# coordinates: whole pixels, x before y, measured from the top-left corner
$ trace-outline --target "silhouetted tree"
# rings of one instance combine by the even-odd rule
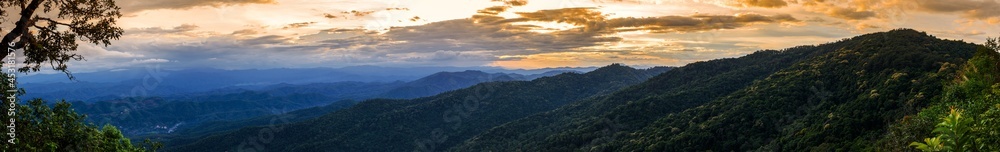
[[[40,66],[47,62],[55,70],[63,71],[68,75],[66,62],[70,60],[83,60],[82,56],[72,53],[78,47],[77,38],[81,38],[82,42],[108,46],[111,40],[119,38],[123,32],[122,28],[116,26],[117,19],[123,16],[113,0],[0,0],[0,20],[16,21],[12,29],[0,29],[3,33],[2,44],[4,48],[23,49],[25,66],[20,68],[20,72],[38,71]],[[0,53],[0,58],[6,58],[8,53]]]
[[[1000,39],[1000,36],[993,38],[988,37],[987,40],[984,45],[988,48],[993,50],[996,51],[1000,52],[1000,44],[998,44],[998,39]]]

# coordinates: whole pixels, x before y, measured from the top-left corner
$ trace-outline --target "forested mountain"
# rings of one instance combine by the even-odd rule
[[[391,98],[410,98],[430,96],[442,92],[454,90],[458,88],[463,88],[483,82],[503,81],[526,80],[531,80],[527,77],[519,74],[495,73],[488,73],[480,71],[470,70],[460,72],[439,72],[423,78],[412,81],[381,94],[380,97]],[[561,73],[542,73],[550,75],[543,75],[545,76],[550,76],[559,74]]]
[[[667,72],[652,78],[645,82],[623,89],[605,97],[581,100],[554,110],[502,125],[474,138],[469,142],[455,149],[461,150],[489,149],[503,151],[525,150],[530,151],[557,150],[561,148],[577,146],[575,141],[558,141],[567,140],[606,142],[605,135],[627,130],[633,130],[651,122],[662,116],[703,104],[707,102],[746,87],[756,80],[761,79],[791,65],[807,58],[835,50],[835,46],[816,47],[812,46],[802,46],[781,51],[769,50],[760,51],[740,58],[720,59],[693,63]]]
[[[126,135],[134,135],[152,133],[168,133],[178,128],[188,127],[204,122],[224,120],[237,120],[251,118],[257,116],[275,114],[332,103],[339,100],[320,94],[313,93],[305,94],[276,95],[265,92],[246,91],[237,93],[217,95],[209,97],[196,97],[207,100],[170,100],[158,97],[140,98],[127,98],[119,100],[97,102],[90,104],[79,102],[73,103],[74,109],[88,116],[88,121],[101,124],[108,123],[119,127]]]
[[[978,46],[965,42],[942,40],[914,30],[901,29],[887,32],[873,33],[822,45],[796,47],[780,51],[763,51],[736,59],[726,59],[692,64],[661,75],[646,82],[613,94],[602,100],[583,100],[550,112],[508,123],[477,136],[452,149],[456,151],[496,150],[503,151],[602,151],[606,150],[625,151],[786,151],[835,150],[862,151],[885,147],[874,143],[886,136],[890,125],[908,115],[915,114],[933,101],[941,100],[943,82],[956,78],[956,70],[972,57]],[[687,79],[684,74],[685,70],[694,69],[710,70],[725,66],[704,67],[709,64],[729,65],[739,60],[751,60],[765,55],[769,55],[740,66],[762,68],[746,68],[728,74],[712,74],[716,80]],[[675,84],[661,79],[681,79],[685,82],[709,82],[693,85],[679,85],[674,89],[659,87],[664,85]],[[904,145],[887,149],[910,149]]]
[[[905,116],[892,124],[885,135],[875,143],[883,146],[871,146],[877,151],[901,151],[902,147],[910,146],[926,151],[944,151],[948,149],[955,151],[1000,151],[1000,108],[1000,52],[1000,47],[994,38],[992,43],[986,42],[987,47],[980,47],[977,51],[975,56],[960,67],[955,77],[950,80],[946,79],[944,89],[939,100],[933,100],[918,113]],[[951,136],[957,134],[963,134],[960,136]],[[936,143],[926,141],[936,141]]]
[[[537,113],[551,110],[576,100],[603,95],[624,87],[641,82],[654,75],[664,72],[670,68],[655,68],[644,70],[638,70],[615,64],[583,74],[569,73],[527,81],[515,81],[482,83],[469,88],[452,91],[433,96],[408,100],[380,99],[364,101],[350,108],[339,110],[312,120],[284,125],[273,125],[245,128],[232,132],[203,138],[194,143],[183,145],[167,145],[167,151],[188,151],[192,150],[207,151],[263,150],[270,151],[393,151],[438,150],[457,144],[492,127]],[[273,138],[263,144],[259,141],[246,141],[250,139],[256,140],[257,133],[262,130],[275,131]]]
[[[241,120],[224,120],[207,122],[190,126],[191,127],[180,128],[173,132],[169,133],[150,134],[135,136],[134,139],[155,139],[163,142],[169,145],[178,145],[172,143],[191,143],[212,134],[223,133],[245,127],[272,125],[277,125],[303,121],[318,117],[328,113],[352,106],[358,102],[347,100],[335,102],[329,105],[317,107],[302,109],[286,113],[271,115],[260,116]]]
[[[295,84],[278,84],[255,88],[232,87],[205,92],[165,96],[120,98],[89,103],[78,101],[73,103],[74,108],[82,114],[86,114],[91,122],[108,123],[118,126],[127,135],[171,133],[176,130],[197,127],[204,122],[225,121],[230,123],[214,123],[219,126],[199,126],[214,128],[203,131],[209,132],[241,127],[242,119],[279,114],[301,109],[331,104],[338,109],[354,104],[334,103],[343,100],[361,100],[379,97],[405,99],[433,95],[444,92],[471,86],[478,83],[498,81],[528,80],[528,76],[506,73],[487,73],[479,71],[466,71],[462,72],[439,72],[411,82],[346,82]],[[312,118],[330,111],[312,111],[321,113],[303,115],[300,113],[295,116],[301,119]],[[542,73],[547,76],[559,73]]]

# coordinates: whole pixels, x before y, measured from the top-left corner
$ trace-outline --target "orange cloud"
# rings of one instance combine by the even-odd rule
[[[275,0],[151,0],[117,0],[116,3],[121,8],[123,13],[127,14],[146,10],[167,9],[187,9],[199,6],[209,6],[213,7],[237,5],[252,4],[274,4],[278,2]]]
[[[728,1],[727,5],[739,7],[754,7],[773,8],[779,8],[784,7],[788,5],[788,3],[783,0],[733,0],[729,2]]]
[[[501,17],[481,14],[477,17],[482,21],[492,24],[507,24],[521,22],[535,21],[565,23],[576,25],[582,27],[582,32],[605,32],[648,31],[656,33],[671,32],[680,32],[703,31],[721,29],[732,29],[760,23],[796,23],[801,21],[787,14],[777,15],[770,16],[750,13],[746,13],[733,15],[714,15],[698,14],[687,16],[666,16],[637,18],[633,17],[617,18],[608,18],[604,15],[593,8],[562,8],[564,9],[542,10],[534,12],[518,12],[519,18],[505,19]]]

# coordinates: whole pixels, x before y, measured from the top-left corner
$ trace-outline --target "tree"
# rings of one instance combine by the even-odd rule
[[[82,56],[72,53],[77,49],[78,43],[89,43],[106,46],[111,44],[111,40],[120,38],[124,30],[116,25],[117,21],[122,15],[113,0],[0,0],[0,21],[14,21],[13,28],[7,29],[0,27],[0,32],[3,36],[0,43],[7,50],[24,50],[23,62],[25,66],[19,68],[18,72],[30,72],[39,71],[42,64],[48,63],[53,69],[64,72],[72,79],[66,63],[71,60],[83,60]],[[13,107],[3,104],[4,109],[17,109],[2,118],[13,120],[18,128],[16,144],[3,144],[0,148],[18,151],[139,151],[156,150],[163,145],[149,140],[144,142],[147,146],[133,145],[116,127],[109,125],[99,127],[85,122],[85,116],[78,114],[70,108],[70,104],[65,102],[55,103],[51,108],[39,99],[29,100],[27,105],[10,103]],[[0,83],[0,88],[8,90],[7,80]],[[8,53],[0,53],[0,59],[8,57]],[[24,94],[23,88],[16,94]],[[7,75],[0,75],[1,79]]]
[[[77,49],[78,43],[77,38],[81,38],[80,42],[106,46],[110,44],[112,39],[117,39],[123,34],[123,29],[116,26],[117,18],[123,16],[113,0],[0,0],[0,20],[7,20],[16,21],[13,28],[8,30],[0,28],[4,33],[1,43],[5,48],[24,49],[24,60],[25,66],[18,69],[19,72],[38,71],[42,64],[47,63],[55,70],[63,71],[72,79],[68,72],[66,63],[70,60],[83,60],[82,56],[72,53]],[[0,53],[0,58],[6,58],[8,53]],[[20,10],[15,14],[14,10]]]
[[[931,138],[926,138],[924,143],[916,142],[909,144],[923,151],[955,151],[962,152],[981,146],[974,146],[973,139],[975,139],[969,136],[974,120],[962,116],[963,111],[952,108],[950,113],[942,119],[941,123],[937,124],[933,132],[938,134],[937,137]]]
[[[995,107],[979,115],[980,120],[971,117],[963,116],[964,110],[958,110],[952,107],[950,112],[941,118],[942,122],[936,125],[936,127],[932,132],[938,135],[932,138],[925,138],[923,142],[912,142],[910,145],[922,151],[929,152],[948,151],[946,152],[981,151],[997,151],[1000,147],[994,144],[998,141],[997,124],[998,109],[1000,109],[1000,104],[996,104]]]
[[[78,114],[72,109],[70,104],[64,101],[53,104],[51,107],[43,101],[39,99],[29,100],[27,105],[20,105],[16,106],[17,110],[15,116],[11,118],[6,115],[2,116],[4,120],[11,119],[16,119],[16,137],[15,144],[4,144],[0,145],[3,150],[26,151],[147,151],[155,151],[163,146],[160,143],[147,140],[141,145],[133,145],[129,139],[125,137],[116,127],[109,125],[105,125],[101,127],[91,124],[85,122],[85,116]]]
[[[1000,39],[1000,36],[993,38],[988,37],[987,40],[984,45],[988,48],[992,50],[1000,52],[1000,44],[998,44],[998,39]]]

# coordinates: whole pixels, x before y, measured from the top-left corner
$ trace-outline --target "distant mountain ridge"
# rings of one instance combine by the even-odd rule
[[[201,68],[173,70],[162,68],[145,68],[119,69],[107,71],[84,73],[73,73],[77,81],[71,81],[63,73],[53,74],[37,74],[18,77],[19,87],[30,91],[22,98],[41,98],[54,101],[64,99],[71,101],[85,101],[108,100],[116,98],[140,96],[163,96],[203,92],[226,88],[258,88],[280,84],[301,84],[347,82],[370,82],[389,83],[399,81],[412,81],[439,72],[474,70],[483,71],[490,73],[505,73],[525,75],[548,75],[543,72],[558,71],[573,71],[586,72],[593,68],[557,68],[530,70],[509,70],[496,67],[405,67],[353,66],[344,68],[261,69],[229,70]],[[142,94],[135,94],[136,90],[142,90]],[[524,80],[534,79],[538,77],[530,77]]]
[[[426,77],[409,82],[401,86],[386,92],[379,96],[381,97],[390,98],[409,98],[430,96],[439,93],[453,90],[456,88],[462,88],[483,82],[530,80],[546,76],[552,76],[564,73],[575,73],[579,71],[552,71],[539,74],[528,75],[528,76],[512,73],[490,73],[474,70],[466,70],[468,71],[456,72],[439,72]]]
[[[435,95],[444,92],[467,87],[480,83],[499,81],[521,81],[530,80],[529,77],[517,74],[491,73],[470,70],[463,72],[439,72],[411,82],[346,82],[295,84],[279,84],[256,87],[233,87],[205,92],[145,97],[131,97],[127,98],[113,97],[95,102],[74,102],[73,106],[81,113],[90,115],[89,120],[101,123],[109,123],[117,126],[128,135],[169,133],[176,129],[199,126],[200,123],[218,121],[236,121],[261,116],[284,113],[306,108],[328,105],[345,100],[361,100],[375,98],[394,98],[405,99]],[[555,73],[534,74],[532,77],[548,76]],[[301,118],[310,118],[316,115]],[[342,108],[350,106],[337,106]]]
[[[273,142],[263,149],[256,150],[274,151],[408,151],[452,145],[496,125],[535,113],[547,111],[578,99],[598,96],[638,82],[669,69],[664,67],[639,70],[615,64],[582,74],[568,73],[526,81],[514,81],[482,83],[468,88],[447,92],[433,96],[407,100],[376,99],[364,101],[350,108],[339,110],[312,120],[278,126],[285,129],[279,134],[275,134]],[[247,134],[273,125],[245,128],[235,131],[207,137],[192,143],[180,143],[168,142],[168,151],[234,151],[242,140],[255,135]],[[442,129],[451,130],[445,135],[450,140],[440,141],[423,139]],[[392,124],[405,124],[406,127]],[[479,73],[474,71],[466,71],[470,73]]]

